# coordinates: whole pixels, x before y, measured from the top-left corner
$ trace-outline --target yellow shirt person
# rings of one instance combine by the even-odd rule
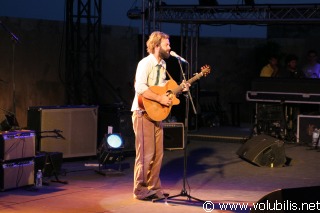
[[[263,67],[260,73],[260,77],[275,77],[278,73],[278,61],[276,57],[272,57],[269,59],[269,63],[267,65]]]

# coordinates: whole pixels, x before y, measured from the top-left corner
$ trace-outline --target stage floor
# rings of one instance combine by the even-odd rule
[[[210,201],[213,205],[207,205],[208,208],[214,208],[212,212],[250,212],[249,208],[263,197],[275,190],[313,186],[320,186],[320,165],[318,161],[320,153],[315,150],[309,150],[304,146],[297,144],[284,144],[286,156],[292,159],[289,166],[271,168],[257,166],[242,159],[235,153],[242,146],[244,141],[238,140],[230,140],[226,141],[208,137],[204,139],[190,136],[186,149],[186,154],[187,169],[184,173],[184,150],[165,151],[161,175],[163,189],[171,195],[179,195],[182,190],[194,197],[204,201]],[[5,213],[17,212],[32,213],[42,212],[51,213],[61,212],[66,213],[72,212],[83,213],[117,212],[121,213],[134,212],[148,213],[167,212],[205,212],[202,203],[193,199],[188,200],[186,196],[179,196],[168,200],[167,205],[163,202],[140,201],[133,198],[132,192],[133,182],[133,170],[134,156],[127,156],[122,162],[122,172],[116,171],[114,165],[103,171],[106,175],[102,175],[96,172],[97,159],[65,160],[62,165],[65,174],[58,175],[60,180],[68,181],[68,185],[54,182],[37,190],[33,186],[28,186],[0,192],[0,212]],[[244,131],[243,136],[249,136],[247,131],[238,129],[237,135],[225,134],[221,136],[234,137]],[[229,206],[225,208],[221,205],[234,204],[233,208]],[[240,204],[248,205],[240,210]],[[215,128],[207,131],[216,132]]]

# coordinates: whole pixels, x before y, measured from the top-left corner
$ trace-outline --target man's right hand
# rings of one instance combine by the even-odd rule
[[[172,95],[173,94],[167,93],[162,95],[161,94],[159,103],[166,106],[171,106],[172,102]]]

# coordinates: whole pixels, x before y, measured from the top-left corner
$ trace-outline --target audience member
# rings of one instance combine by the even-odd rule
[[[283,78],[303,78],[304,76],[302,72],[302,71],[299,70],[297,64],[298,66],[298,58],[297,56],[293,54],[289,54],[285,59],[285,67],[279,72],[278,77]]]
[[[279,68],[278,67],[278,61],[277,57],[273,55],[274,56],[269,57],[268,62],[268,64],[263,67],[260,73],[260,77],[276,77],[278,73]]]
[[[306,65],[303,69],[304,76],[307,78],[319,78],[320,76],[320,64],[318,62],[318,55],[316,51],[315,50],[312,50],[308,51],[308,57],[307,59],[308,61]]]

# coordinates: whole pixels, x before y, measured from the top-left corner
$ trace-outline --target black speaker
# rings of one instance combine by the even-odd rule
[[[287,160],[284,149],[284,142],[280,140],[270,136],[263,134],[254,136],[250,139],[238,149],[237,154],[242,158],[258,166],[277,167],[281,167],[286,164]]]
[[[133,130],[132,117],[132,112],[130,111],[121,111],[119,115],[119,132],[124,141],[124,151],[134,151],[135,149],[135,135]]]
[[[50,177],[54,175],[58,175],[61,173],[61,169],[63,161],[63,153],[59,152],[38,152],[34,159],[35,164],[34,167],[35,172],[34,173],[35,177],[38,170],[42,170],[43,173],[43,177]]]
[[[282,189],[276,190],[264,196],[257,202],[256,202],[254,207],[251,207],[251,213],[264,212],[306,212],[311,210],[315,211],[319,210],[319,206],[320,186],[310,186],[308,187],[292,188]]]
[[[184,149],[185,144],[184,143],[184,124],[182,123],[163,123],[164,135],[163,144],[164,142],[164,149],[171,150],[180,149]]]

